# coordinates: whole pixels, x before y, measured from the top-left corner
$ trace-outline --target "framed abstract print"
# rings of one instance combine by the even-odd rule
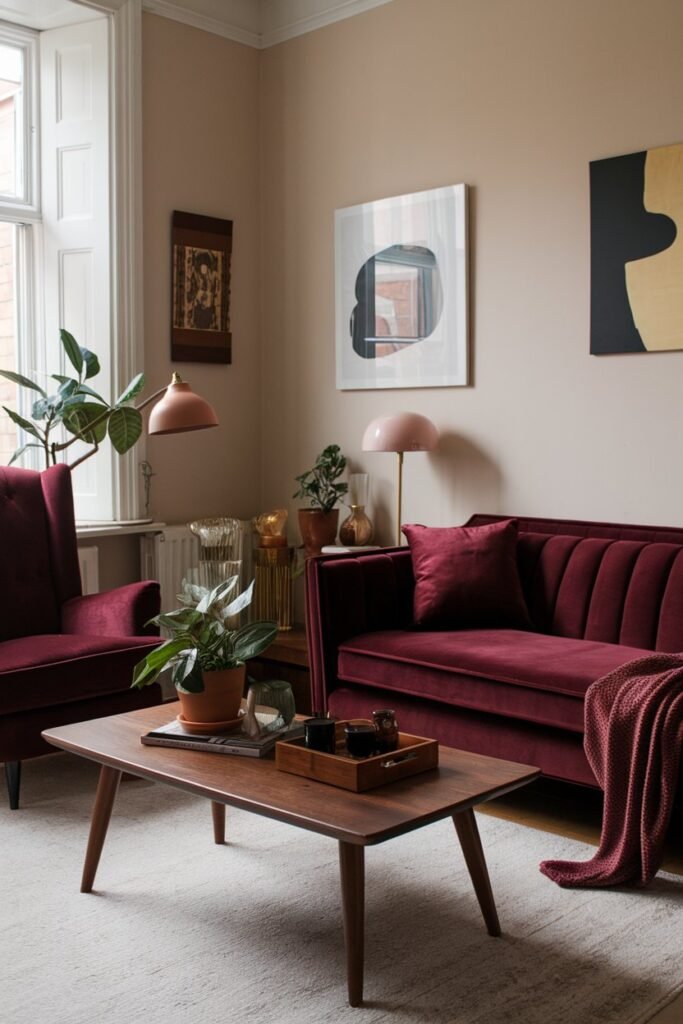
[[[461,184],[361,204],[335,211],[336,323],[336,376],[338,389],[412,388],[463,385],[468,384],[467,188]]]

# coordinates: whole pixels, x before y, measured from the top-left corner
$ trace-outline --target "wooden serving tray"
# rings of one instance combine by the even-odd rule
[[[344,727],[348,722],[339,720],[335,725],[337,752],[333,754],[307,749],[302,738],[278,741],[276,745],[276,767],[281,770],[356,792],[360,792],[397,781],[438,766],[438,741],[403,733],[399,733],[399,747],[394,751],[362,759],[354,758],[346,753]],[[354,718],[354,724],[362,721]]]

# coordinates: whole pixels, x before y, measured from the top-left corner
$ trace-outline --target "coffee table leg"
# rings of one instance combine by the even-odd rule
[[[212,800],[211,805],[213,822],[214,842],[219,845],[224,844],[225,840],[226,805]]]
[[[454,824],[488,932],[492,936],[501,936],[501,930],[482,846],[473,810],[471,808],[453,816]]]
[[[339,846],[343,916],[347,966],[348,999],[350,1006],[355,1007],[361,1005],[363,998],[364,930],[364,847],[340,841]]]
[[[108,827],[118,786],[123,772],[106,765],[102,765],[91,820],[91,824],[83,871],[81,886],[81,892],[86,893],[91,892]]]

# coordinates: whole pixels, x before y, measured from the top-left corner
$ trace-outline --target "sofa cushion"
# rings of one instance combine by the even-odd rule
[[[414,602],[414,623],[424,628],[460,629],[470,627],[493,627],[532,628],[524,599],[517,567],[517,525],[513,519],[485,526],[475,527],[430,528],[418,525],[407,525],[402,527],[410,546],[415,579]]]
[[[424,631],[384,631],[360,635],[339,645],[338,676],[342,680],[425,698],[448,705],[465,707],[583,733],[583,699],[587,688],[593,681],[622,664],[651,653],[642,649],[515,630]]]
[[[0,645],[0,689],[3,714],[78,701],[127,689],[131,686],[133,666],[144,656],[145,650],[160,643],[159,638],[124,637],[119,638],[75,635],[38,635],[6,641]]]

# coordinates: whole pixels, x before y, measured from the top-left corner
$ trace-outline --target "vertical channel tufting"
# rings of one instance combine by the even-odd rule
[[[674,560],[681,549],[676,545],[660,543],[653,543],[645,546],[639,554],[631,575],[624,605],[619,642],[624,645],[652,650],[656,650],[660,610]]]
[[[656,641],[656,650],[668,652],[683,652],[683,549],[679,549],[672,563],[663,597],[662,597]]]
[[[580,541],[571,552],[562,577],[556,600],[552,622],[552,634],[578,639],[584,638],[593,590],[604,555],[611,542],[605,539],[587,538]]]
[[[561,535],[548,537],[540,552],[530,583],[528,594],[528,608],[534,625],[542,632],[551,633],[555,606],[565,570],[574,549],[580,541],[579,537]]]
[[[595,580],[584,635],[584,639],[618,644],[620,641],[623,613],[628,588],[638,556],[645,546],[644,542],[616,540],[606,549]]]

